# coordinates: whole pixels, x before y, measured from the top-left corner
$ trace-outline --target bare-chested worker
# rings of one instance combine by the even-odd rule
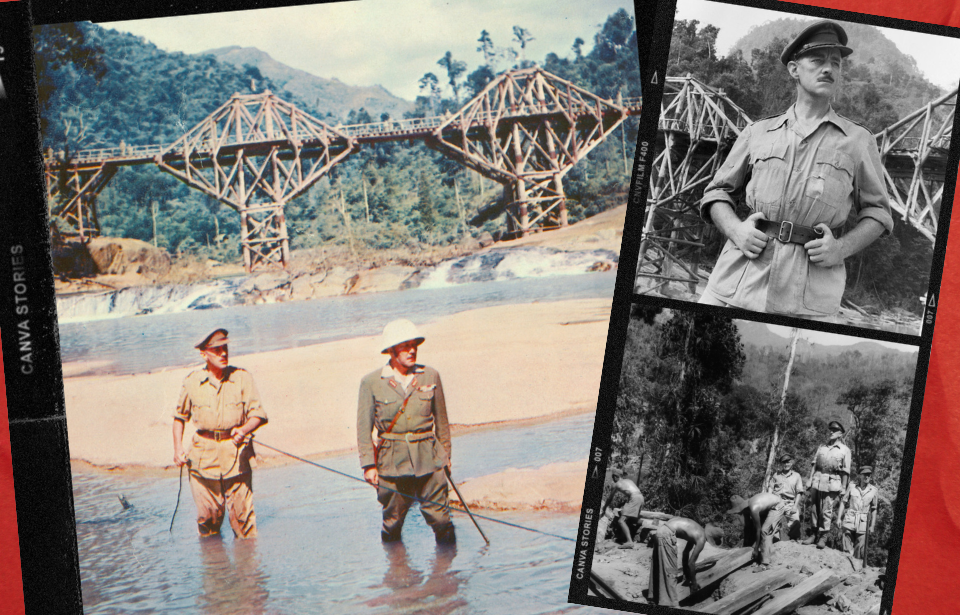
[[[615,468],[611,473],[613,484],[613,490],[610,495],[611,502],[618,491],[624,494],[630,499],[622,507],[617,522],[618,526],[625,537],[625,542],[620,548],[632,548],[634,544],[633,536],[640,524],[639,517],[643,505],[644,499],[638,486],[631,480],[623,477],[623,471]],[[604,510],[603,505],[600,510]]]
[[[726,514],[742,514],[744,522],[743,537],[743,547],[753,546],[753,554],[756,563],[769,565],[772,561],[773,536],[777,533],[784,515],[785,505],[779,496],[769,493],[761,492],[746,500],[737,495],[731,497],[732,508]]]
[[[664,606],[678,606],[680,599],[676,577],[681,568],[678,564],[677,537],[688,541],[682,556],[684,577],[692,595],[700,589],[696,579],[696,563],[706,541],[704,529],[696,522],[688,518],[676,517],[658,526],[655,535],[655,545],[651,562],[648,589],[648,600],[652,603]]]

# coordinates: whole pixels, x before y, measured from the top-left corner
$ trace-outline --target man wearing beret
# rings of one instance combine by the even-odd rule
[[[873,470],[871,466],[862,466],[858,473],[857,484],[851,484],[841,500],[838,515],[842,529],[842,538],[843,550],[854,557],[862,560],[864,556],[865,537],[868,530],[871,534],[875,530],[878,495],[878,489],[870,483]]]
[[[783,504],[782,513],[785,517],[781,523],[781,534],[784,539],[790,535],[792,529],[799,523],[804,489],[801,475],[793,469],[795,459],[788,453],[783,453],[779,459],[779,470],[772,476],[769,488],[769,492],[779,497]]]
[[[819,447],[813,460],[810,478],[809,497],[813,507],[813,520],[814,534],[802,542],[806,544],[817,543],[817,548],[824,549],[831,527],[835,507],[842,493],[846,492],[851,468],[851,451],[842,441],[845,430],[839,422],[831,421],[828,426],[830,434],[828,443]]]
[[[254,538],[257,534],[253,500],[251,459],[254,454],[250,434],[267,421],[253,378],[247,371],[228,365],[228,331],[218,328],[196,345],[206,363],[203,369],[191,372],[184,381],[173,422],[174,461],[177,466],[188,465],[191,490],[197,509],[198,530],[201,537],[219,534],[225,511],[235,535],[241,538]],[[193,421],[197,429],[188,451],[184,450],[182,440],[186,421]]]
[[[706,188],[699,207],[703,220],[716,226],[728,238],[699,302],[822,320],[833,320],[838,312],[846,281],[845,260],[892,230],[893,224],[877,143],[868,129],[835,113],[830,104],[840,84],[842,58],[851,53],[843,27],[831,21],[819,21],[805,28],[784,50],[780,58],[796,85],[796,102],[784,113],[756,121],[744,129],[712,181]],[[735,199],[743,197],[750,214],[742,221],[735,212]],[[851,211],[857,219],[851,230],[841,233]]]
[[[420,503],[420,511],[433,530],[438,544],[455,544],[455,531],[449,515],[446,473],[450,465],[451,441],[443,388],[438,372],[434,369],[417,363],[418,348],[425,340],[413,323],[404,318],[387,324],[383,332],[381,352],[390,356],[387,364],[365,376],[360,384],[357,425],[359,456],[365,480],[378,488],[378,500],[383,508],[381,538],[384,543],[399,541],[407,511],[416,500]],[[375,443],[372,434],[375,427],[379,442]]]

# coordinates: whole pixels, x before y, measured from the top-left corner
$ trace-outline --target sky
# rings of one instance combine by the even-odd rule
[[[454,58],[468,63],[467,74],[481,64],[482,56],[476,50],[481,30],[487,30],[496,46],[514,46],[519,52],[519,45],[511,43],[514,24],[528,29],[535,38],[526,45],[527,59],[541,61],[548,52],[572,57],[571,48],[577,36],[585,40],[584,53],[593,47],[593,38],[609,15],[624,7],[633,16],[633,3],[625,0],[483,0],[461,1],[431,0],[355,0],[349,2],[133,21],[104,23],[100,25],[142,36],[166,51],[195,53],[226,46],[256,47],[283,63],[325,78],[336,78],[347,84],[357,86],[381,85],[395,95],[412,101],[418,94],[418,81],[426,72],[434,72],[444,83],[443,70],[436,62],[449,50]]]
[[[841,335],[806,329],[801,329],[800,338],[814,344],[828,345],[850,345],[865,341],[874,343],[903,352],[918,352],[918,347],[911,345],[905,345],[892,342],[877,340],[860,338],[851,336]],[[793,338],[793,328],[768,324],[767,327],[772,333],[785,338],[785,342]]]
[[[712,24],[718,28],[717,53],[721,57],[726,55],[734,44],[754,26],[790,15],[780,12],[702,0],[677,0],[677,19],[689,20],[696,19],[702,24]],[[903,52],[911,56],[916,60],[918,67],[931,82],[943,88],[956,88],[960,79],[960,64],[954,60],[960,56],[960,39],[885,28],[880,29]],[[820,18],[797,15],[797,17],[813,21]]]

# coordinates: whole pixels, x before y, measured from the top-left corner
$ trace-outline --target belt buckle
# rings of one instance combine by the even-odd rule
[[[404,438],[409,445],[411,442],[410,436],[412,435],[412,432],[405,432],[404,437]]]
[[[782,221],[780,224],[780,228],[778,232],[777,239],[783,243],[787,243],[791,241],[792,237],[794,224],[790,221]],[[788,233],[786,238],[783,237],[786,228],[788,227],[785,225],[789,225]]]

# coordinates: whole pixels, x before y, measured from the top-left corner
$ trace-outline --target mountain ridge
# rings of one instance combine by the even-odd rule
[[[364,108],[375,120],[383,113],[389,113],[391,117],[400,118],[404,113],[413,109],[413,103],[393,95],[381,85],[365,86],[351,86],[336,78],[325,78],[290,66],[278,61],[267,53],[257,48],[233,45],[204,51],[196,55],[211,55],[219,61],[228,63],[242,69],[246,66],[253,66],[265,77],[292,94],[311,104],[318,116],[331,114],[341,120],[345,120],[349,111]]]

